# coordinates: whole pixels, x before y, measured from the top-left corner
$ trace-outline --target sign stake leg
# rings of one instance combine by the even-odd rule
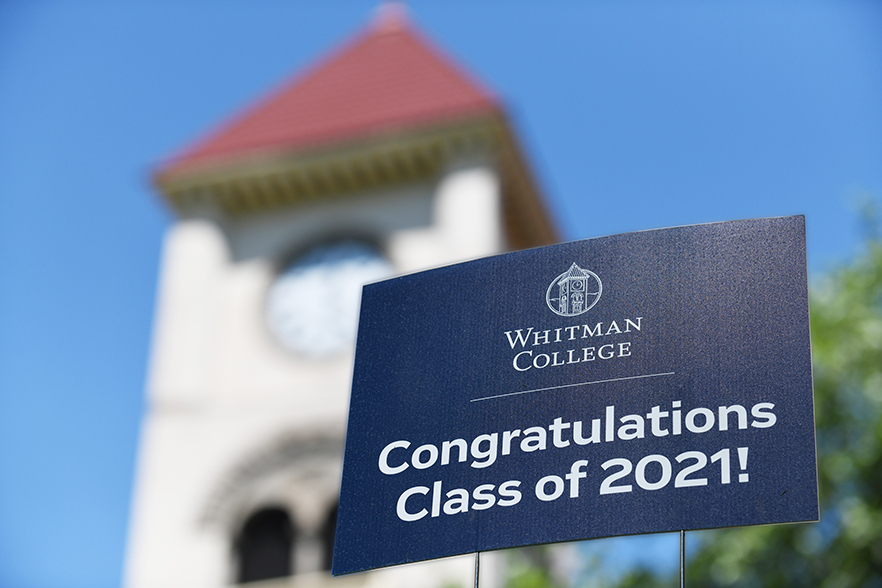
[[[680,530],[680,553],[679,557],[680,577],[680,588],[685,588],[685,530]]]
[[[474,583],[475,588],[479,588],[479,583],[480,561],[480,552],[476,550],[475,555],[475,585]]]

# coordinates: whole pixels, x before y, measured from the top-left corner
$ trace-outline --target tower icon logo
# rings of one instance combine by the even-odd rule
[[[565,316],[576,316],[582,314],[590,309],[599,301],[602,291],[602,284],[600,278],[593,272],[581,268],[573,262],[569,269],[555,278],[548,287],[546,295],[546,301],[549,308],[558,315]]]

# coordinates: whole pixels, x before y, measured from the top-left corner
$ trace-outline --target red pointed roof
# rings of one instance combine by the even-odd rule
[[[462,71],[423,38],[408,22],[401,11],[387,9],[358,37],[248,110],[186,149],[159,170],[160,175],[173,174],[206,164],[226,162],[240,157],[323,146],[398,129],[429,125],[501,111],[501,106],[496,97]]]

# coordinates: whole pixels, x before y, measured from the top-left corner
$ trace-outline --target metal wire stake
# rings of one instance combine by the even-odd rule
[[[685,588],[685,530],[680,530],[680,555],[679,559],[680,563],[680,588]]]
[[[479,588],[479,582],[480,560],[480,552],[476,550],[475,557],[475,588]]]

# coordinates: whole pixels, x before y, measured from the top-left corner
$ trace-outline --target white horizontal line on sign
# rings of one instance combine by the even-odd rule
[[[475,402],[517,395],[546,391],[580,386],[597,384],[621,381],[639,379],[657,377],[674,375],[676,372],[664,372],[662,373],[648,374],[592,381],[563,385],[513,392],[478,398],[471,399],[470,402]]]

